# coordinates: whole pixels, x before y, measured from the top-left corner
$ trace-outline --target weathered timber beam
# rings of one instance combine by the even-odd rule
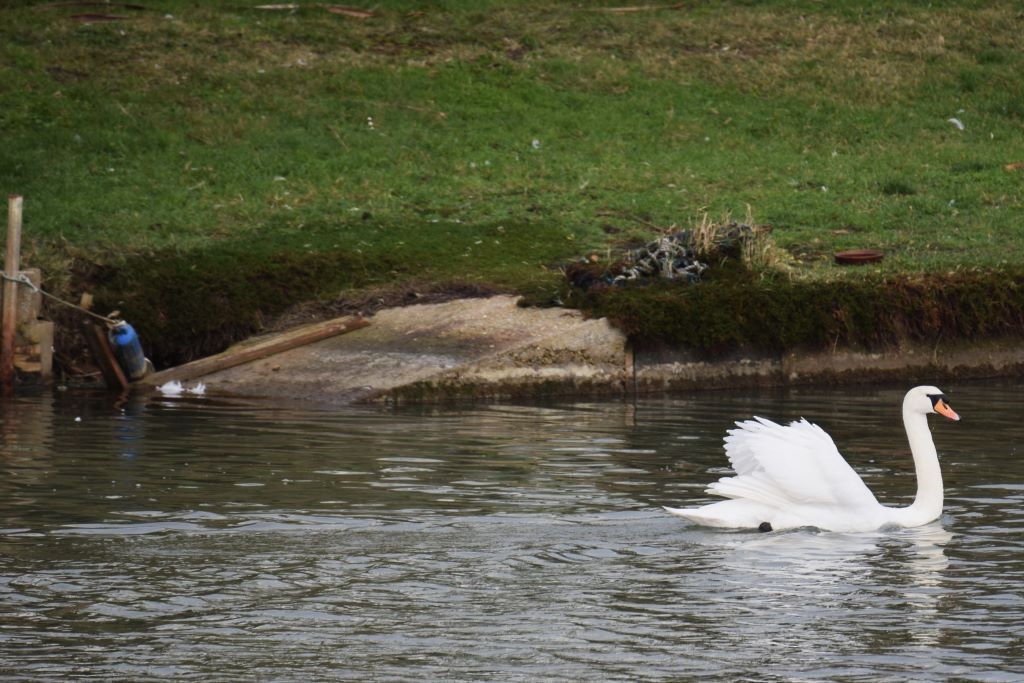
[[[232,347],[221,353],[151,374],[137,381],[137,385],[159,386],[170,381],[187,381],[233,367],[265,358],[288,350],[306,345],[368,326],[370,322],[360,317],[347,317],[304,326],[272,337],[246,342]]]

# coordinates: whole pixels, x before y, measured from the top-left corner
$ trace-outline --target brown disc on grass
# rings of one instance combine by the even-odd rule
[[[884,255],[881,251],[870,249],[861,249],[857,250],[848,250],[834,253],[835,263],[842,265],[856,265],[880,262]]]

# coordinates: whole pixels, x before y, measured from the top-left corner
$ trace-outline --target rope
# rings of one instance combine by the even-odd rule
[[[630,280],[636,280],[654,276],[669,279],[685,278],[690,283],[699,281],[702,273],[708,268],[707,264],[698,260],[692,247],[692,237],[687,230],[660,238],[629,254],[627,259],[635,265],[624,268],[622,272],[611,281],[617,285]]]
[[[117,325],[120,321],[109,317],[98,314],[83,307],[67,301],[47,292],[36,285],[24,274],[20,273],[15,277],[10,276],[4,271],[0,270],[0,276],[4,280],[21,284],[26,285],[33,290],[33,292],[39,293],[57,302],[70,307],[104,322],[109,325]]]

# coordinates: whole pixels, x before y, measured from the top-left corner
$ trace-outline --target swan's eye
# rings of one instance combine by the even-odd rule
[[[940,403],[945,403],[946,399],[945,395],[941,394],[937,394],[931,395],[927,395],[931,402],[934,408]]]

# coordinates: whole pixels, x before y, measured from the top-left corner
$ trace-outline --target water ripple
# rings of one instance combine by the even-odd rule
[[[822,423],[882,500],[901,504],[913,495],[914,483],[898,418],[899,389],[772,392],[616,403],[377,412],[301,412],[266,406],[165,402],[115,407],[102,403],[20,402],[0,417],[7,428],[0,493],[0,674],[10,680],[483,680],[1020,680],[1024,675],[1024,563],[1017,538],[1024,522],[1024,466],[1013,456],[1024,430],[1016,417],[1024,401],[1017,385],[968,384],[946,388],[968,421],[934,430],[947,477],[947,510],[941,521],[916,529],[865,534],[719,532],[695,528],[660,512],[660,505],[704,500],[703,486],[724,469],[721,436],[734,419],[758,412],[782,420],[806,415]]]

